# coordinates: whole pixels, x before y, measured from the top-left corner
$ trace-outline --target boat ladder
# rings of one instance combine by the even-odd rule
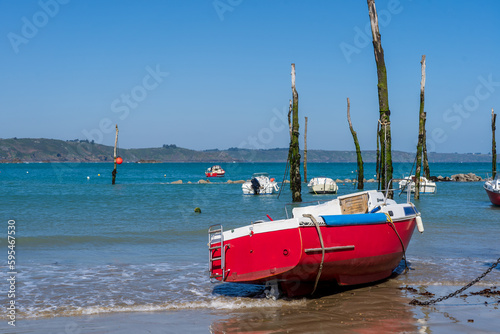
[[[222,277],[222,281],[224,281],[226,277],[225,276],[225,250],[226,246],[224,245],[223,228],[221,224],[216,224],[209,227],[208,232],[208,236],[209,264],[209,268],[210,278],[217,278]],[[221,260],[221,274],[215,275],[213,273],[213,262]],[[213,255],[217,249],[220,249],[220,256],[214,257]],[[214,244],[219,242],[220,240],[220,245],[216,246],[211,246]]]

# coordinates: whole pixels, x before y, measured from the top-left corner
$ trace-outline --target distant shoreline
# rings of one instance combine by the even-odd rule
[[[58,164],[56,163],[65,164],[76,164],[87,163],[91,164],[98,163],[106,163],[113,164],[113,160],[103,161],[66,161],[62,160],[56,161],[10,161],[3,159],[5,160],[0,160],[0,164]],[[213,161],[159,161],[151,162],[129,161],[124,161],[123,164],[168,164],[181,163],[185,164],[196,163],[211,165],[217,163]],[[452,164],[463,164],[461,163],[480,164],[491,163],[491,161],[432,161],[429,163]],[[262,163],[281,164],[286,163],[286,161],[236,161],[234,162],[216,162],[222,164],[239,163],[248,164]],[[317,164],[328,164],[332,163],[345,164],[356,164],[356,161],[330,161],[326,162],[308,161],[308,163]],[[411,163],[406,161],[393,161],[393,163]],[[365,161],[364,164],[374,164],[374,161]],[[499,161],[498,165],[500,165]]]
[[[76,140],[68,141],[38,138],[12,138],[10,139],[0,139],[0,163],[76,163],[113,162],[113,147],[99,144],[85,140]],[[209,164],[230,163],[286,163],[288,155],[288,148],[259,149],[231,148],[224,150],[217,149],[200,151],[192,150],[171,145],[162,145],[164,147],[135,149],[119,149],[118,153],[126,162],[143,163],[205,163]],[[491,163],[492,159],[491,154],[472,153],[439,153],[431,152],[427,155],[430,163]],[[307,153],[307,163],[356,163],[356,151],[313,150],[309,149]],[[412,152],[392,151],[393,163],[408,163],[413,164],[416,154]],[[364,163],[374,163],[376,159],[376,150],[361,151]],[[301,158],[304,162],[304,154],[302,150]]]

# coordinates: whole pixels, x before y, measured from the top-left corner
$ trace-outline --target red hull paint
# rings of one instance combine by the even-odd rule
[[[498,192],[494,192],[485,188],[485,189],[492,204],[499,206],[500,206],[500,193]]]
[[[225,175],[225,171],[224,173],[205,173],[206,177],[223,177]]]
[[[306,250],[322,248],[315,226],[303,226],[296,228],[249,235],[225,241],[226,282],[254,283],[258,284],[278,279],[288,295],[299,295],[307,292],[297,290],[299,285],[315,282],[322,256],[321,251],[306,251]],[[341,285],[350,285],[368,283],[389,277],[404,256],[400,240],[390,224],[382,224],[328,227],[320,226],[325,248],[344,247],[339,249],[326,251],[320,281],[334,281]],[[412,236],[416,223],[415,218],[394,222],[406,250]],[[220,261],[214,261],[211,275],[221,275]],[[220,249],[213,251],[212,257],[220,257]]]

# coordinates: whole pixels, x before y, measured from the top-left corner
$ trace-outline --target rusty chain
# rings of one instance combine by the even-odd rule
[[[489,273],[496,267],[497,267],[500,262],[500,258],[481,275],[460,289],[445,296],[435,299],[430,300],[425,302],[422,302],[416,299],[414,299],[408,304],[413,305],[426,306],[434,304],[450,298],[455,296],[460,293],[466,290],[475,284],[483,278]]]

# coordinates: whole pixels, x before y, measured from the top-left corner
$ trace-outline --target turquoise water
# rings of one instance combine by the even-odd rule
[[[226,177],[213,180],[213,184],[197,184],[210,164],[124,164],[119,166],[116,185],[111,185],[112,164],[0,164],[2,236],[0,243],[0,268],[7,276],[7,220],[16,220],[16,301],[20,318],[46,317],[128,311],[137,312],[152,310],[263,307],[291,302],[283,300],[273,301],[260,298],[234,298],[252,293],[252,287],[238,286],[222,295],[215,292],[208,278],[207,227],[213,224],[223,224],[226,228],[242,226],[269,216],[276,219],[285,217],[284,207],[291,199],[289,189],[285,186],[280,196],[242,196],[241,184],[226,184],[226,180],[246,180],[255,172],[267,172],[281,184],[286,164],[221,164],[226,171]],[[406,254],[412,271],[394,278],[404,284],[442,285],[462,285],[475,278],[500,256],[500,208],[491,206],[481,182],[465,183],[438,183],[438,193],[424,196],[414,203],[421,212],[425,228],[424,234],[415,233]],[[356,164],[308,164],[308,177],[327,176],[336,179],[355,178]],[[448,175],[472,172],[483,177],[491,170],[490,164],[435,164],[431,166],[432,175]],[[332,199],[337,195],[311,195],[303,185],[303,201]],[[495,270],[479,284],[500,284],[499,271]],[[395,164],[395,177],[409,173],[412,164]],[[350,183],[339,183],[339,195],[356,191]],[[372,178],[375,173],[374,164],[365,164],[365,178]],[[1,294],[0,303],[7,305],[7,295]],[[366,189],[376,189],[376,184],[367,182]],[[194,207],[201,207],[201,215],[194,212]],[[183,180],[183,184],[169,184],[177,180]],[[395,198],[403,203],[406,195]]]

